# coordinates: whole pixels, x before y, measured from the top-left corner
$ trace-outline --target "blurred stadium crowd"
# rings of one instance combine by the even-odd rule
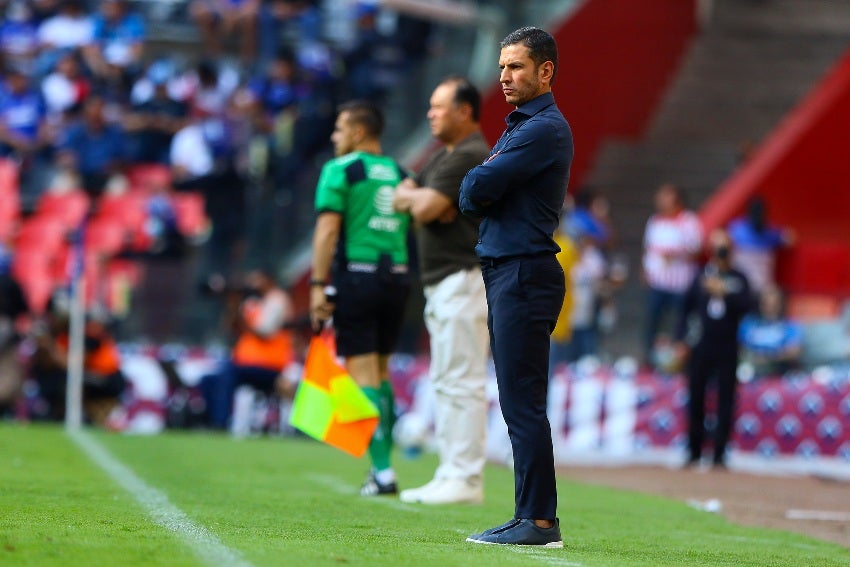
[[[362,97],[380,102],[427,51],[431,22],[381,10],[376,2],[288,0],[193,1],[168,4],[120,0],[9,0],[0,2],[0,220],[0,254],[4,279],[12,291],[4,294],[4,321],[11,324],[24,312],[32,314],[30,329],[8,329],[8,347],[17,346],[20,335],[34,338],[35,366],[47,359],[50,369],[64,368],[67,355],[67,312],[70,276],[79,268],[85,275],[90,351],[103,350],[98,371],[107,376],[117,372],[118,354],[113,337],[149,340],[234,341],[232,307],[245,298],[244,271],[249,264],[277,274],[281,250],[290,250],[301,235],[296,227],[309,218],[314,173],[331,152],[329,141],[338,101]]]

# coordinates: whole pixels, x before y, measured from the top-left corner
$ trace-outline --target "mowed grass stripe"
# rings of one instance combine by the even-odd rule
[[[172,504],[164,493],[148,485],[129,468],[115,458],[101,445],[83,430],[68,431],[68,435],[87,456],[133,497],[146,511],[156,524],[177,534],[205,564],[215,567],[227,565],[237,567],[249,567],[250,563],[246,562],[239,553],[222,544],[219,539],[205,528],[195,523],[181,510]]]
[[[0,424],[0,566],[49,566],[136,565],[183,566],[200,564],[192,552],[168,530],[152,524],[144,512],[123,489],[109,480],[57,426]]]
[[[550,550],[471,545],[464,541],[469,534],[505,521],[513,510],[513,483],[511,471],[499,466],[487,467],[486,502],[481,506],[415,507],[416,512],[396,506],[398,500],[361,498],[356,494],[368,466],[367,459],[358,460],[315,442],[299,439],[264,438],[235,441],[223,435],[172,431],[156,437],[131,437],[98,432],[91,434],[115,456],[144,479],[167,494],[171,502],[254,565],[309,567],[331,565],[375,567],[432,566],[577,566],[770,566],[785,567],[850,565],[850,550],[801,535],[729,524],[723,517],[694,510],[680,502],[559,479],[560,512],[565,548]],[[397,456],[395,462],[402,489],[417,486],[429,480],[437,462],[433,456],[429,455],[410,461]],[[87,535],[90,541],[98,540],[97,525]],[[154,557],[143,565],[167,564]],[[61,459],[53,462],[53,467],[68,467]],[[67,443],[67,438],[58,431],[57,441]],[[36,525],[38,518],[34,512],[28,520]],[[0,470],[0,487],[7,471]],[[0,441],[7,433],[0,425]],[[61,566],[89,563],[64,562]]]

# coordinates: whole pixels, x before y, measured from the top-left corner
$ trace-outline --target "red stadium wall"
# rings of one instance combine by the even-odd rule
[[[797,244],[780,256],[778,281],[792,293],[830,294],[840,296],[850,296],[850,158],[848,154],[850,137],[850,49],[846,54],[795,110],[790,113],[764,141],[749,161],[730,177],[703,208],[700,214],[707,229],[723,225],[744,211],[750,198],[758,194],[766,201],[770,222],[793,228],[797,234]]]
[[[635,139],[641,135],[678,67],[680,61],[696,31],[695,0],[588,0],[558,27],[551,30],[559,46],[559,67],[553,88],[557,103],[571,125],[575,140],[575,154],[570,185],[573,190],[580,185],[592,164],[600,144],[608,137]],[[486,137],[493,143],[504,128],[504,117],[513,108],[505,102],[500,88],[495,87],[485,95],[482,112],[482,123]],[[494,74],[498,71],[494,61]]]

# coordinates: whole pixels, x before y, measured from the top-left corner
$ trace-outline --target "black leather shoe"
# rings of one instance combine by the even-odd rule
[[[493,528],[491,528],[480,533],[474,534],[468,537],[466,541],[471,541],[476,540],[482,536],[489,535],[495,532],[503,530],[515,524],[517,521],[516,519],[512,519],[507,522],[503,524]]]
[[[469,537],[465,541],[482,544],[511,545],[527,545],[554,548],[563,548],[563,543],[560,532],[558,519],[554,520],[553,526],[549,528],[541,528],[535,525],[534,521],[530,519],[514,519],[502,525]]]

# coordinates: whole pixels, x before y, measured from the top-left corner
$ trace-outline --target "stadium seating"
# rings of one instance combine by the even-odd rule
[[[173,196],[172,201],[176,212],[178,228],[183,235],[190,239],[196,238],[202,235],[208,228],[208,222],[204,210],[204,197],[199,193],[178,193]]]
[[[65,192],[47,192],[40,197],[36,206],[36,216],[41,217],[49,217],[55,219],[68,229],[76,228],[89,212],[91,201],[89,197],[84,191],[78,189]]]
[[[0,159],[0,242],[7,242],[14,234],[17,228],[20,216],[20,198],[18,182],[17,169],[15,165],[11,160],[5,159]]]
[[[124,249],[129,240],[130,232],[127,227],[118,220],[103,216],[94,219],[86,225],[84,236],[84,246],[87,253],[91,254],[93,253],[108,257],[114,256]]]
[[[20,256],[24,253],[49,256],[57,251],[65,241],[69,228],[59,219],[48,216],[36,216],[23,223],[17,235],[16,242],[16,256]]]
[[[33,253],[36,251],[19,249],[16,253],[12,267],[12,274],[22,287],[30,308],[33,312],[40,313],[44,310],[54,286],[54,280],[51,273],[52,265],[52,258],[45,254]]]
[[[139,192],[128,192],[123,194],[113,195],[105,195],[100,198],[97,208],[96,219],[109,219],[121,223],[127,232],[127,244],[130,249],[140,251],[147,249],[150,240],[145,231],[145,225],[148,215],[146,207],[147,197]]]
[[[153,163],[145,163],[132,166],[127,170],[127,175],[131,191],[135,192],[150,193],[153,188],[171,185],[171,173],[169,168],[165,165]]]
[[[17,228],[20,218],[20,198],[16,189],[15,191],[9,190],[5,191],[0,188],[0,242],[6,242],[13,236]]]
[[[5,195],[7,190],[14,190],[16,193],[19,189],[19,185],[18,168],[14,161],[6,158],[0,158],[0,193]]]

